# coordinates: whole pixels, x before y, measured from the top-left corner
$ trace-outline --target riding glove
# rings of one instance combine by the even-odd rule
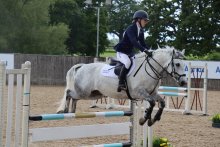
[[[146,49],[143,51],[150,57],[152,57],[152,52],[150,52]]]

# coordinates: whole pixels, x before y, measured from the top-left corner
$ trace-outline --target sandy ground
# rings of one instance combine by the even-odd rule
[[[165,111],[162,116],[161,121],[156,123],[153,127],[154,134],[155,136],[164,137],[168,138],[171,144],[175,147],[220,147],[220,128],[213,128],[210,119],[211,116],[216,113],[220,113],[220,91],[208,91],[208,112],[209,116],[202,116],[199,114],[187,115],[183,115],[179,112],[169,112]],[[63,94],[65,86],[31,86],[31,109],[30,113],[31,115],[47,113],[55,113],[59,102]],[[128,135],[120,135],[122,136],[88,138],[84,139],[77,139],[57,141],[52,141],[32,143],[29,144],[30,147],[76,147],[82,145],[87,145],[107,143],[118,142],[124,142],[128,141],[129,137]],[[100,124],[107,123],[128,121],[130,119],[127,117],[118,117],[116,118],[102,118],[84,119],[66,120],[50,121],[38,122],[30,123],[30,128],[40,127],[63,126],[77,125],[90,124]],[[78,112],[105,111],[109,111],[98,108],[93,109],[89,107],[92,101],[84,101],[82,100],[78,102],[77,111]]]

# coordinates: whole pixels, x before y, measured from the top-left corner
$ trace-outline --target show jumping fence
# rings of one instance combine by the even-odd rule
[[[130,141],[123,143],[118,143],[95,145],[91,145],[96,147],[105,146],[123,147],[134,146],[140,146],[141,141],[140,134],[140,129],[136,123],[135,125],[135,119],[132,113],[136,113],[139,115],[143,115],[135,111],[134,107],[135,103],[132,103],[130,111],[114,111],[102,112],[80,113],[56,114],[46,114],[34,116],[29,116],[30,102],[30,83],[31,63],[27,61],[23,64],[21,69],[5,69],[5,63],[0,61],[0,109],[1,111],[0,116],[1,120],[0,127],[0,147],[7,147],[16,146],[28,147],[30,139],[33,142],[53,140],[68,139],[91,137],[113,135],[119,135],[130,134]],[[59,127],[43,128],[29,128],[29,122],[33,123],[36,121],[49,121],[53,120],[74,119],[78,119],[100,117],[123,117],[128,115],[130,118],[130,122],[117,123],[107,124],[89,125],[77,126]],[[152,133],[149,141],[150,146],[148,147],[152,147]],[[7,103],[5,97],[5,91],[7,91]],[[146,136],[142,139],[146,142]],[[8,81],[8,85],[6,88],[6,81]],[[3,119],[7,116],[7,120]],[[14,93],[17,95],[14,98]],[[7,125],[5,128],[5,123]],[[13,78],[16,77],[16,80]],[[139,132],[137,131],[138,127]],[[13,123],[15,124],[13,127]]]
[[[28,61],[23,64],[21,69],[5,69],[5,63],[0,61],[0,119],[1,117],[0,126],[0,147],[5,146],[7,147],[16,146],[28,147],[29,138],[32,138],[32,141],[53,140],[71,138],[78,138],[98,136],[106,134],[106,130],[111,130],[108,135],[130,134],[130,141],[123,143],[104,144],[100,145],[93,145],[96,146],[114,146],[118,147],[125,146],[131,146],[132,142],[135,147],[140,143],[142,130],[144,130],[143,135],[143,145],[146,146],[146,135],[147,137],[146,127],[142,129],[136,124],[133,122],[136,120],[134,117],[140,118],[142,114],[140,108],[136,111],[134,103],[130,104],[131,110],[129,111],[120,111],[104,112],[73,114],[48,114],[36,116],[29,116],[30,83],[31,64]],[[129,122],[110,124],[89,125],[81,127],[81,126],[58,127],[46,128],[37,128],[29,129],[29,121],[35,121],[59,119],[76,119],[86,117],[103,117],[131,115],[132,114],[136,114],[131,117],[131,121]],[[200,88],[196,87],[202,80],[198,80],[192,87],[191,78],[188,78],[188,82],[187,91],[185,88],[167,87],[162,87],[159,89],[173,90],[177,91],[182,90],[187,94],[187,99],[185,94],[176,94],[169,92],[161,92],[161,94],[174,96],[180,95],[184,97],[185,101],[185,106],[183,110],[186,113],[190,113],[194,112],[191,109],[194,103],[199,103],[201,111],[195,110],[196,112],[203,113],[205,116],[207,113],[207,71],[206,67],[199,67],[204,69],[204,71],[205,77],[203,81],[204,88]],[[148,128],[148,147],[152,147],[152,128]],[[189,75],[191,75],[191,71],[197,71],[195,66],[191,68],[189,64]],[[201,90],[203,93],[203,102],[202,106],[199,98]],[[79,134],[79,132],[82,132],[82,128],[86,128],[85,129],[86,134]],[[94,134],[88,134],[88,132],[95,132],[98,130],[103,130]],[[193,100],[190,99],[192,94],[194,96]],[[202,77],[197,73],[196,73],[197,77]],[[65,132],[66,136],[59,132]],[[191,108],[190,106],[191,100],[192,101]],[[76,131],[78,133],[71,134]],[[106,129],[110,127],[112,129]],[[55,133],[58,136],[54,136]],[[138,105],[140,106],[140,101]]]
[[[29,107],[30,85],[30,75],[31,67],[30,69],[31,64],[28,61],[23,64],[21,69],[6,69],[6,63],[1,61],[0,64],[0,106],[1,114],[0,119],[1,117],[0,130],[0,147],[4,146],[7,147],[15,146],[16,147],[20,145],[23,147],[25,147],[27,144],[26,140],[28,133],[27,131],[22,129],[28,127],[28,123]],[[6,79],[8,79],[8,85],[6,88]],[[22,98],[24,99],[27,101],[22,101]],[[14,96],[14,92],[16,93],[15,98]],[[7,94],[4,92],[8,90]],[[16,78],[16,83],[15,80],[15,76]],[[23,118],[22,120],[20,119]],[[14,127],[13,125],[14,122]]]

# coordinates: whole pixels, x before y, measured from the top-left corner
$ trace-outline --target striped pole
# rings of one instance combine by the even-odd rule
[[[94,145],[86,146],[82,146],[85,147],[131,147],[132,144],[129,142],[125,143],[118,143],[106,144]]]
[[[168,90],[181,91],[187,91],[187,87],[173,87],[165,86],[161,86],[160,85],[159,90]]]
[[[183,93],[169,92],[158,92],[158,94],[168,96],[183,96],[187,97],[187,93]]]
[[[126,116],[131,116],[133,113],[130,111],[110,111],[108,112],[97,112],[81,113],[71,113],[55,114],[45,114],[37,116],[29,116],[29,120],[34,121],[51,120],[61,120],[65,119],[80,118],[86,118],[103,117],[109,117]]]

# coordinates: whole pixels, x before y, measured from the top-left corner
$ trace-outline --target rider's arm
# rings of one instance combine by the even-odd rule
[[[144,49],[149,49],[149,46],[145,43],[144,38],[144,32],[140,32],[139,37],[139,41],[142,46],[146,48]]]
[[[134,30],[138,28],[130,27],[129,27],[126,31],[127,34],[129,39],[135,48],[137,48],[143,52],[146,48],[145,47],[141,45],[137,39],[137,30]]]

